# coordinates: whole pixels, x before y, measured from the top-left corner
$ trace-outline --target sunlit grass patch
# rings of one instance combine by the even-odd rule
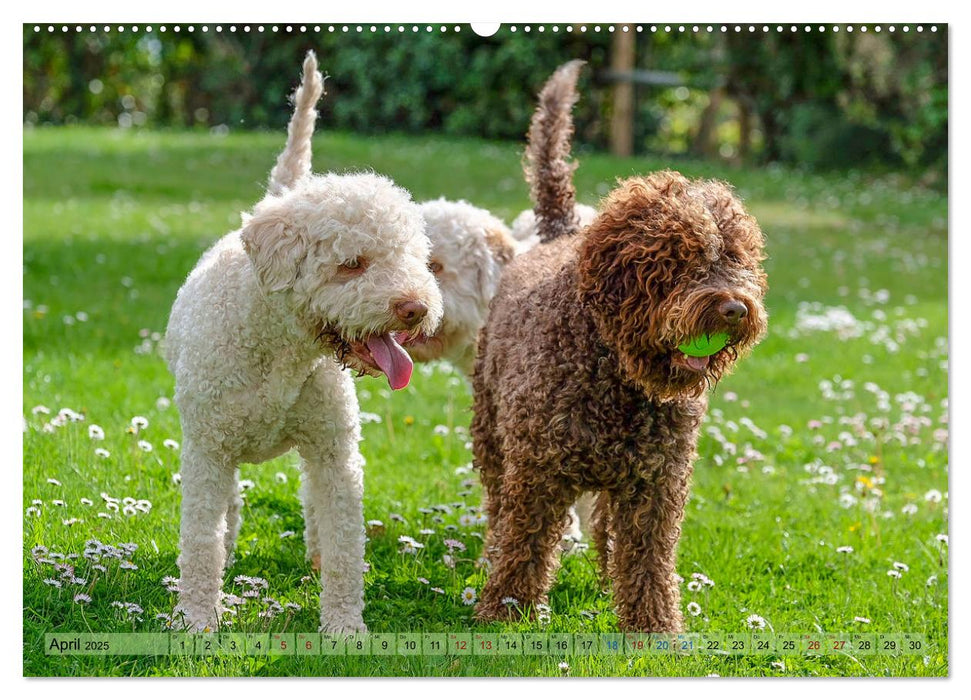
[[[565,661],[570,675],[942,675],[947,673],[948,505],[947,199],[889,175],[812,175],[775,168],[738,170],[581,154],[577,179],[581,200],[594,203],[618,176],[665,167],[731,180],[762,222],[768,244],[770,334],[712,394],[678,555],[686,623],[690,632],[914,632],[928,636],[927,655],[888,657],[545,657],[405,657],[244,659],[47,657],[39,643],[51,631],[163,631],[175,625],[181,429],[160,347],[174,294],[203,249],[239,222],[239,213],[256,201],[281,140],[277,134],[124,133],[83,129],[25,131],[24,354],[24,590],[25,672],[30,675],[252,674],[257,675],[562,675]],[[365,620],[372,631],[614,632],[617,622],[590,548],[564,558],[547,610],[516,624],[475,626],[469,604],[483,587],[481,495],[468,444],[470,394],[464,379],[443,364],[421,367],[408,389],[392,394],[380,380],[364,378],[357,385],[364,415],[365,511],[368,531]],[[226,573],[227,630],[246,632],[316,630],[318,581],[304,557],[297,457],[290,454],[266,464],[241,467],[244,518],[234,563]],[[391,175],[420,198],[464,197],[509,219],[528,204],[517,145],[428,138],[361,138],[325,132],[314,141],[318,168],[372,168]]]

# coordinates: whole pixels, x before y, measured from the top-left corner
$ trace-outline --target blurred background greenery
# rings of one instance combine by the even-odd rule
[[[896,28],[855,25],[853,31],[797,27],[729,31],[632,31],[624,37],[603,27],[531,26],[529,34],[505,25],[491,38],[478,37],[467,25],[411,29],[358,27],[279,32],[208,27],[127,31],[48,31],[24,25],[24,124],[108,124],[128,128],[281,129],[289,117],[286,99],[298,78],[300,58],[307,49],[316,49],[322,69],[330,75],[322,111],[322,128],[360,132],[437,133],[521,141],[540,86],[557,65],[575,57],[589,61],[576,114],[578,147],[609,148],[620,154],[687,154],[732,162],[782,162],[816,169],[866,167],[906,170],[943,187],[946,181],[948,52],[947,26]],[[624,117],[631,145],[618,151],[610,130],[617,106],[615,88],[621,84],[631,85],[630,114]],[[618,41],[631,38],[624,71],[617,71]]]

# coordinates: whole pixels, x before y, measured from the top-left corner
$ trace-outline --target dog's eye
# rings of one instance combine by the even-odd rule
[[[428,267],[431,272],[436,275],[442,271],[443,267],[441,263],[433,260],[429,263]]]
[[[352,260],[346,261],[339,266],[339,270],[342,272],[362,272],[367,268],[368,262],[366,258],[358,257]]]

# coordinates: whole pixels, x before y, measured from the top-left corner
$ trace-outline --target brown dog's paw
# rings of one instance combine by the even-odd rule
[[[512,599],[506,599],[497,603],[481,601],[476,605],[474,618],[475,616],[476,621],[484,623],[496,621],[507,622],[518,622],[523,620],[523,609]]]
[[[508,619],[508,612],[505,606],[483,602],[476,604],[474,617],[477,622],[484,623]]]

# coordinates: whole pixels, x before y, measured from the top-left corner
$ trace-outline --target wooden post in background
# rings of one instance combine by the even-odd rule
[[[613,105],[610,129],[610,149],[612,154],[619,156],[629,156],[633,154],[634,112],[634,82],[618,80],[613,85]],[[635,33],[630,25],[622,25],[617,27],[614,33],[611,50],[611,70],[615,75],[633,72],[635,65]]]
[[[718,145],[714,137],[717,124],[718,112],[723,101],[725,91],[723,87],[719,86],[708,92],[709,103],[703,110],[699,122],[699,127],[694,137],[691,150],[697,155],[707,158],[715,158],[718,154]]]

